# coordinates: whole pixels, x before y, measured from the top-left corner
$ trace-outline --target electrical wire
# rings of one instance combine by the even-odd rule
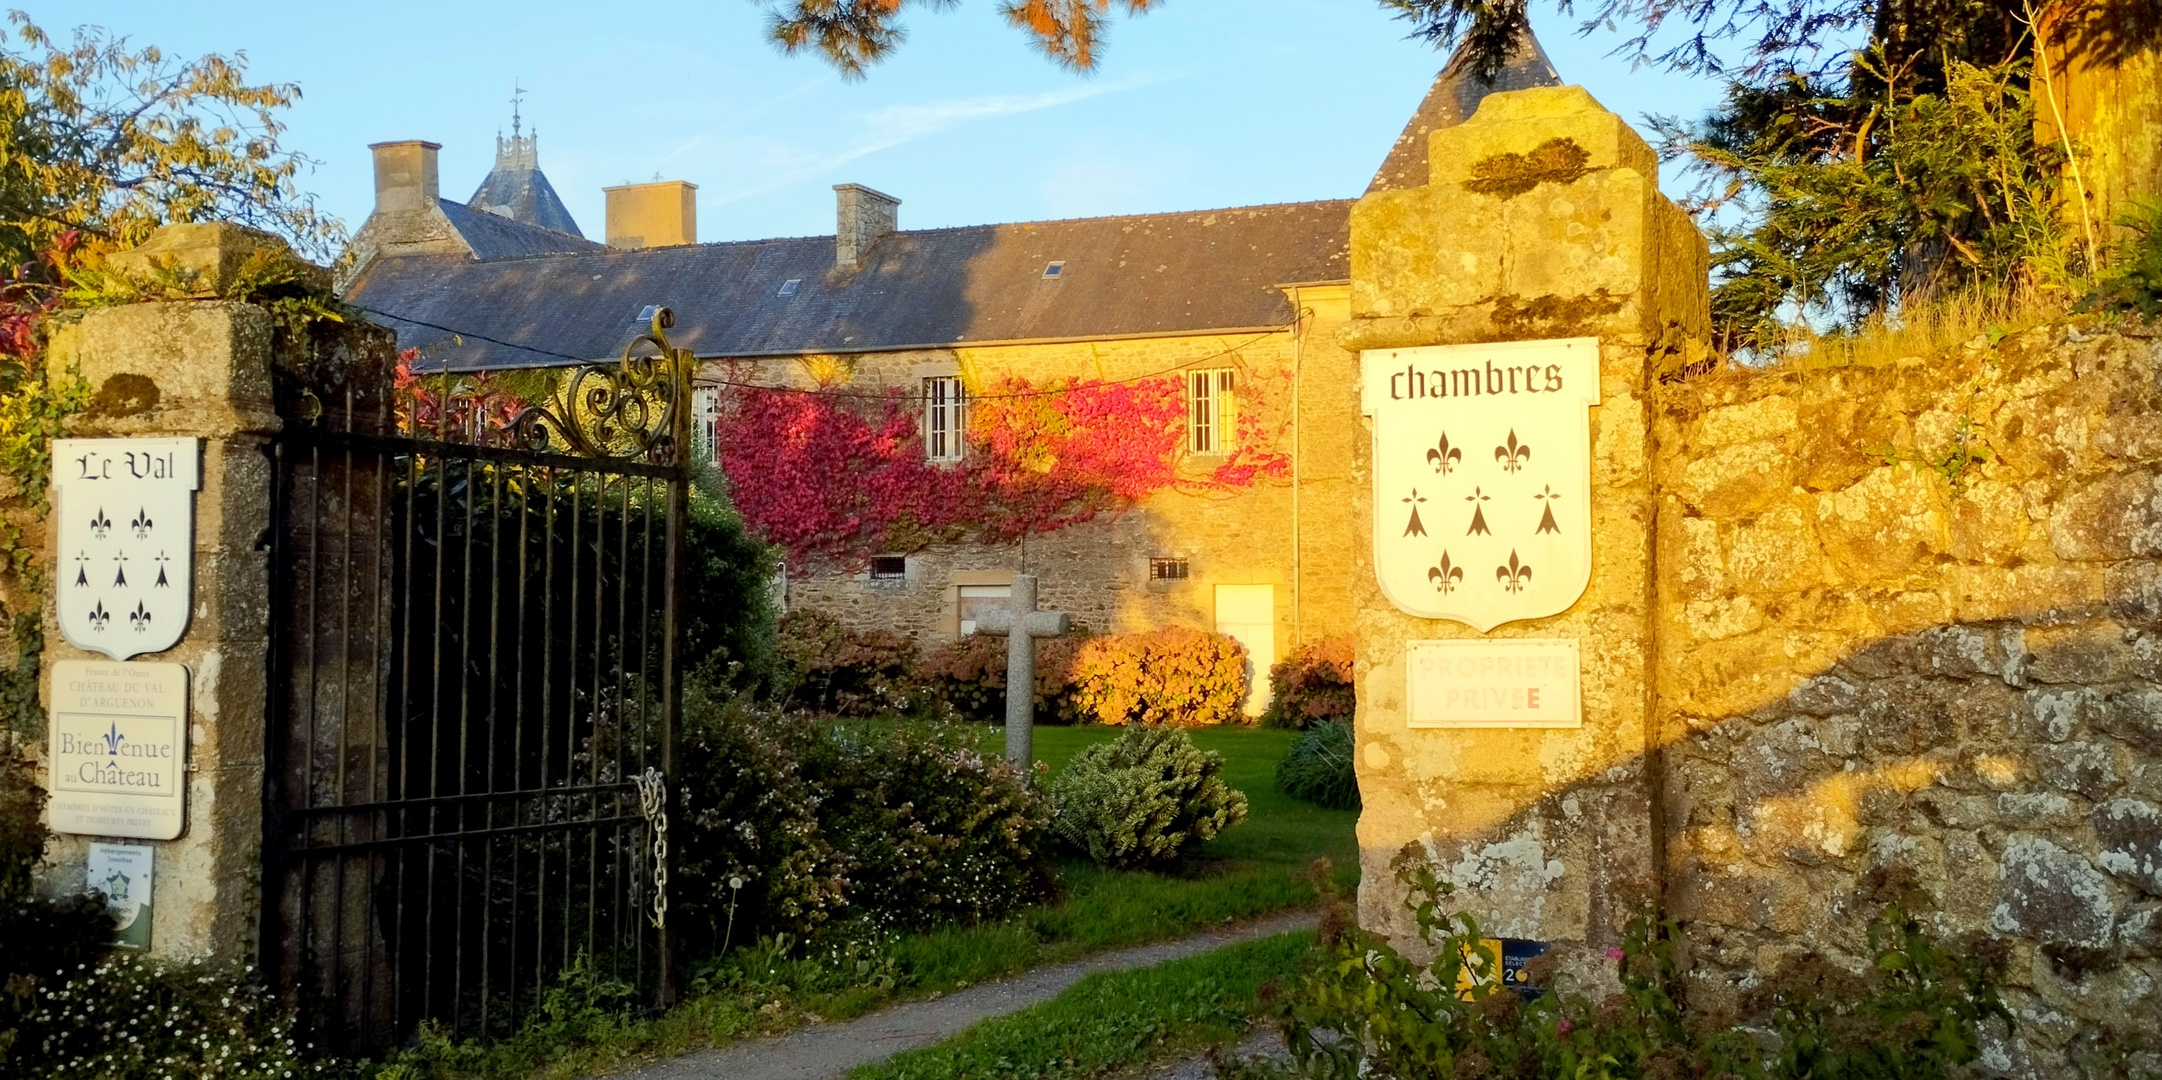
[[[585,365],[604,362],[542,348],[505,341],[491,336],[384,311],[348,301],[350,306],[372,315],[521,351]],[[772,392],[879,400],[886,400],[893,396],[891,391],[871,392],[782,386],[702,377],[696,380],[702,384]],[[1094,385],[1127,385],[1158,378],[1232,354],[1268,336],[1291,330],[1297,326],[1296,317],[1292,323],[1252,333],[1253,339],[1206,356],[1142,375],[1104,381]],[[971,393],[966,397],[970,402],[1050,396],[1068,392],[1068,388],[1047,389],[1001,393]]]

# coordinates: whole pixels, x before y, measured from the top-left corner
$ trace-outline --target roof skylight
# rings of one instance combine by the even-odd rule
[[[1052,261],[1046,265],[1042,275],[1045,279],[1062,277],[1065,261]]]
[[[780,287],[777,294],[783,297],[796,295],[801,282],[801,279],[787,279]]]

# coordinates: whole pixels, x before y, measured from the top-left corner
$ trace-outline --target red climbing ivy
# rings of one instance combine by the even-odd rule
[[[717,463],[728,478],[737,507],[756,533],[787,548],[796,559],[818,554],[851,562],[878,551],[907,550],[928,542],[971,538],[995,541],[1059,529],[1127,508],[1161,490],[1230,491],[1288,475],[1290,459],[1273,447],[1282,425],[1270,429],[1259,394],[1244,388],[1239,400],[1237,450],[1204,471],[1183,460],[1186,403],[1181,375],[1121,382],[1069,379],[1042,387],[1012,378],[977,392],[968,411],[967,449],[961,464],[945,466],[925,461],[917,399],[901,390],[868,396],[859,391],[738,388],[723,408],[716,429]]]

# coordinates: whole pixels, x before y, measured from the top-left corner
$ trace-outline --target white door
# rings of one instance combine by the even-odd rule
[[[958,628],[961,636],[966,637],[975,631],[978,618],[985,612],[1006,610],[1010,605],[1011,585],[964,585],[958,587],[957,604]]]
[[[1243,711],[1250,717],[1265,711],[1269,698],[1268,673],[1275,660],[1274,585],[1254,585],[1219,585],[1215,587],[1215,609],[1216,631],[1235,638],[1245,646],[1248,654],[1248,692]]]

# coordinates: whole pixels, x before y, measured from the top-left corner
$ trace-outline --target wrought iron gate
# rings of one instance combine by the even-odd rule
[[[508,1033],[569,968],[644,996],[667,994],[665,800],[680,693],[675,651],[686,478],[688,355],[667,345],[665,309],[618,363],[547,372],[441,374],[403,380],[388,402],[302,400],[273,447],[271,696],[268,713],[263,957],[266,973],[295,994],[318,1037],[341,1050],[376,1050],[404,1040],[425,1019],[461,1035]]]

